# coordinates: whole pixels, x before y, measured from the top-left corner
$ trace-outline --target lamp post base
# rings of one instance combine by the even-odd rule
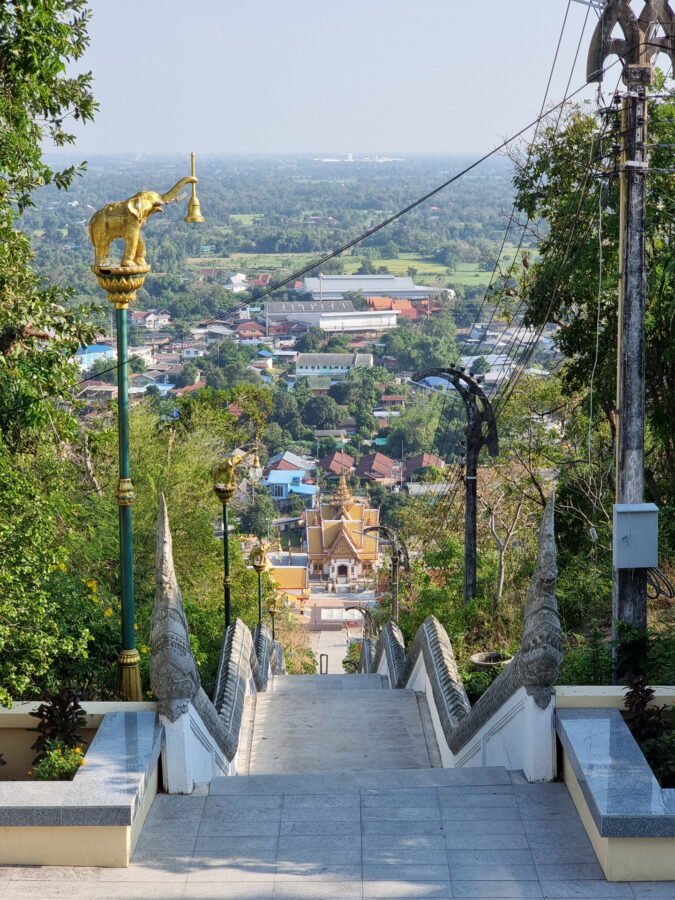
[[[137,649],[120,651],[118,659],[118,690],[123,699],[129,701],[142,701],[142,689],[140,671],[140,657]]]

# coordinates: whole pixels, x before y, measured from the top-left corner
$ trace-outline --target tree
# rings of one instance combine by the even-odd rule
[[[606,149],[597,121],[580,106],[570,104],[560,126],[552,124],[541,131],[527,158],[517,158],[515,180],[517,209],[543,224],[538,234],[537,259],[520,272],[520,291],[528,300],[527,324],[559,323],[555,341],[569,361],[563,369],[564,383],[571,392],[587,389],[592,379],[594,419],[601,415],[614,430],[615,416],[616,330],[616,294],[618,279],[618,185],[613,181],[587,179],[588,166],[601,165]],[[672,165],[672,146],[675,141],[675,96],[666,92],[663,77],[657,78],[657,88],[667,95],[650,103],[650,152],[652,173],[647,181],[646,262],[648,290],[646,320],[646,393],[648,488],[656,501],[673,503],[675,496],[675,434],[671,424],[675,419],[675,352],[672,339],[672,297],[675,285],[672,251],[675,227],[672,211],[672,186],[666,170]],[[597,209],[603,209],[600,227]],[[599,274],[602,251],[602,280]]]
[[[331,429],[337,427],[343,417],[343,414],[335,400],[328,396],[319,396],[311,398],[304,407],[303,414],[304,422],[316,429]]]
[[[275,504],[265,489],[256,493],[253,501],[247,509],[241,514],[241,528],[243,532],[255,535],[262,540],[270,537],[272,531],[273,521],[277,514]]]
[[[310,327],[307,331],[296,343],[296,349],[300,352],[310,353],[320,351],[324,342],[324,336],[322,331],[318,328]]]
[[[195,384],[199,374],[199,370],[194,362],[190,362],[185,364],[181,373],[176,378],[175,385],[180,388]]]
[[[401,415],[392,420],[387,445],[388,452],[400,458],[402,452],[409,455],[421,452],[431,452],[433,446],[439,419],[439,398],[431,396],[427,398],[421,398],[402,411]]]
[[[56,593],[52,582],[69,557],[63,548],[65,500],[60,475],[69,468],[60,455],[62,440],[74,440],[78,426],[67,405],[78,374],[70,360],[79,347],[94,340],[94,329],[87,320],[88,308],[70,302],[71,292],[45,285],[31,268],[32,256],[28,237],[18,230],[18,216],[32,204],[31,194],[40,184],[66,188],[82,168],[74,165],[56,172],[42,157],[42,141],[62,146],[74,140],[63,125],[71,118],[89,121],[95,110],[89,73],[68,77],[65,70],[82,56],[88,44],[86,0],[46,0],[40,3],[24,1],[0,4],[0,417],[0,620],[0,703],[7,704],[15,697],[32,693],[41,679],[49,676],[59,655],[75,660],[87,654],[86,616],[69,601],[74,592]]]

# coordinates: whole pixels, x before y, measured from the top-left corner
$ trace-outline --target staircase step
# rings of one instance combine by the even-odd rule
[[[381,690],[389,685],[383,685],[383,677],[377,674],[357,675],[292,675],[278,676],[274,677],[273,693],[307,691],[350,691]]]
[[[367,771],[324,774],[318,773],[294,774],[266,774],[230,777],[216,777],[210,784],[210,795],[280,794],[337,794],[347,791],[385,790],[390,791],[439,787],[448,788],[486,787],[512,785],[509,773],[504,767],[473,767],[458,769],[375,769]]]
[[[333,771],[338,772],[371,769],[430,768],[431,762],[416,695],[413,691],[338,690],[283,691],[258,695],[248,774]]]

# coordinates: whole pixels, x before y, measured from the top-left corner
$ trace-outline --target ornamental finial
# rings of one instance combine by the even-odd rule
[[[675,14],[668,0],[647,0],[639,17],[634,13],[629,0],[607,0],[594,33],[588,55],[587,82],[602,82],[605,59],[611,55],[618,55],[626,66],[650,66],[659,52],[665,52],[675,67]],[[618,25],[623,37],[612,37]],[[656,34],[659,27],[664,31],[663,35]]]

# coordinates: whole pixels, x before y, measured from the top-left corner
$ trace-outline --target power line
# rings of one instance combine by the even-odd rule
[[[534,339],[530,341],[514,371],[508,381],[502,395],[497,399],[495,416],[497,417],[510,398],[538,341],[555,302],[562,275],[561,271],[556,284],[546,313],[542,318],[542,323],[535,335]],[[563,264],[566,262],[572,243],[585,197],[590,186],[590,165],[586,172],[583,189],[580,197],[571,232],[565,250]],[[443,498],[451,504],[457,492],[461,478],[461,472],[456,472],[454,480],[450,482]],[[430,524],[423,537],[425,543],[430,540],[435,540],[443,524],[442,516],[437,515],[435,528]],[[591,145],[589,164],[592,159],[595,145],[602,139],[603,133],[595,134]],[[525,341],[520,341],[522,346]]]
[[[436,195],[499,153],[557,109],[562,108],[567,102],[586,88],[585,81],[545,113],[541,114],[507,138],[454,175],[375,225],[337,248],[298,270],[289,276],[269,286],[247,300],[227,310],[228,315],[254,303],[274,292],[297,280],[315,268],[323,265],[330,260],[340,255],[383,229],[409,212]],[[31,405],[60,395],[58,391],[53,391],[36,398],[30,398],[25,405]],[[128,358],[97,374],[105,374],[118,370],[129,362]],[[223,317],[219,315],[205,320],[203,324],[208,325]],[[618,59],[606,66],[605,72],[619,63]],[[174,342],[177,338],[173,337],[158,346],[164,346]],[[76,387],[90,379],[81,379],[73,385]]]

